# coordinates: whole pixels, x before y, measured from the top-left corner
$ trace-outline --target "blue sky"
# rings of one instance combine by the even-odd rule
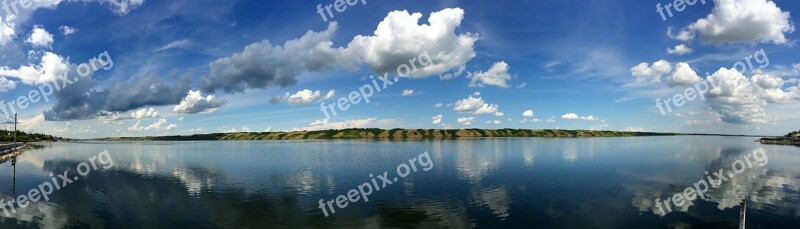
[[[334,1],[260,1],[44,0],[15,11],[0,10],[0,96],[6,107],[16,106],[23,129],[76,138],[115,136],[171,135],[240,131],[282,131],[356,127],[401,128],[551,128],[778,135],[798,128],[800,59],[795,28],[800,2],[788,0],[720,0],[695,3],[665,19],[655,9],[672,1],[373,1],[355,2],[325,22],[317,10]],[[394,68],[427,52],[433,61],[370,97],[370,103],[353,104],[329,120],[320,109],[320,103],[331,104],[372,82],[371,77],[389,73],[389,80],[397,77]],[[83,63],[95,63],[92,73],[54,93],[47,102],[40,100],[23,108],[8,102],[27,96],[44,84],[80,77]],[[663,114],[665,100],[710,80],[714,81],[704,99],[696,98]],[[737,62],[745,63],[749,59],[752,66],[733,71]]]

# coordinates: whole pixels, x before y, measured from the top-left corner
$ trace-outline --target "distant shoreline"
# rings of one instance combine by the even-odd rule
[[[800,131],[794,131],[787,134],[782,137],[768,137],[760,138],[758,141],[762,144],[783,145],[792,145],[800,147]]]
[[[306,131],[278,132],[252,132],[218,133],[187,135],[128,137],[112,137],[89,139],[99,141],[204,141],[227,140],[333,140],[340,139],[389,140],[446,140],[480,138],[529,137],[552,138],[577,138],[600,137],[624,137],[647,136],[687,136],[692,135],[707,136],[764,137],[762,136],[740,135],[704,134],[669,133],[641,132],[583,130],[527,129],[387,129],[368,128],[370,129],[353,129]]]
[[[761,144],[781,145],[794,145],[800,147],[800,141],[790,139],[776,138],[762,138],[758,140]]]

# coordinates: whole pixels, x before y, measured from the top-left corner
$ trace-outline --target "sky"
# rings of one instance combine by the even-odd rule
[[[202,133],[282,131],[356,128],[480,128],[575,129],[768,135],[780,135],[800,128],[800,80],[800,61],[796,15],[800,14],[800,2],[792,0],[596,1],[385,1],[369,0],[313,1],[199,0],[43,0],[39,1],[3,1],[0,17],[0,116],[19,114],[20,129],[72,138],[198,134]],[[12,128],[5,116],[3,128]]]

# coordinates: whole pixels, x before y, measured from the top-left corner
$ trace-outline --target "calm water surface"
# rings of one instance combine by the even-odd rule
[[[748,204],[748,228],[800,228],[800,147],[760,145],[751,137],[683,137],[653,137],[562,139],[521,138],[438,141],[381,142],[375,141],[237,141],[215,142],[112,142],[44,143],[45,147],[31,150],[17,157],[15,165],[9,160],[0,165],[0,198],[7,200],[25,193],[64,171],[74,174],[78,164],[107,149],[115,164],[108,170],[96,170],[52,194],[49,202],[36,202],[7,217],[0,212],[0,228],[377,228],[382,227],[457,228],[735,228],[738,223],[738,203],[745,198]],[[765,166],[750,168],[708,193],[709,201],[696,200],[664,217],[655,214],[654,199],[674,194],[705,178],[705,171],[729,170],[733,161],[762,149],[770,159]],[[430,171],[419,170],[371,195],[369,202],[352,203],[327,218],[318,207],[318,201],[332,199],[370,180],[369,174],[395,173],[395,168],[427,151],[435,164]]]

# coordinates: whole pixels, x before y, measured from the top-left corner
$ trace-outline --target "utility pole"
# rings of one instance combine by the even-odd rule
[[[16,195],[16,166],[15,166],[17,161],[17,157],[16,156],[12,158],[13,174],[13,183],[12,192],[15,197]]]
[[[13,135],[14,141],[14,147],[16,147],[17,141],[17,113],[15,113],[14,120],[14,131]]]
[[[741,203],[740,201],[740,212],[739,216],[740,220],[739,228],[741,229],[745,229],[746,223],[745,224],[746,212],[746,204],[743,200]]]

